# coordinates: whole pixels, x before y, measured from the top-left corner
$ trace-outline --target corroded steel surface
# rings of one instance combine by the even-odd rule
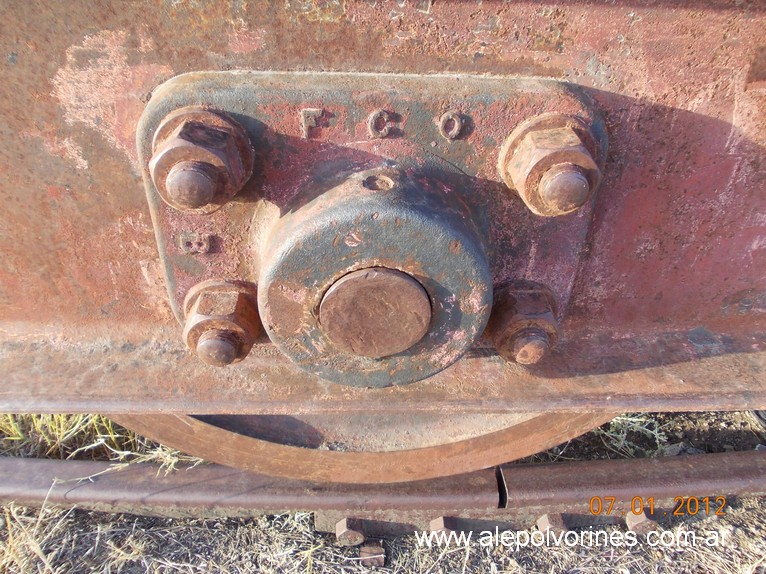
[[[425,336],[432,317],[431,304],[427,293],[415,279],[402,272],[385,268],[369,268],[356,271],[344,276],[333,284],[323,296],[319,309],[319,320],[322,327],[334,344],[349,352],[370,357],[383,357],[407,350]]]
[[[362,386],[405,384],[426,378],[454,363],[480,336],[491,310],[492,284],[522,278],[548,282],[566,310],[593,204],[559,224],[553,234],[501,183],[497,157],[500,144],[523,118],[542,116],[544,125],[565,125],[591,162],[603,167],[608,145],[603,120],[586,95],[571,85],[547,80],[439,75],[239,72],[194,72],[173,78],[156,89],[141,118],[137,134],[139,158],[151,168],[157,160],[156,141],[168,119],[205,104],[235,118],[248,132],[258,152],[252,179],[232,202],[207,215],[170,208],[155,175],[144,174],[147,195],[173,307],[195,282],[223,276],[258,284],[260,317],[271,341],[300,367],[331,381]],[[371,360],[337,347],[319,327],[315,310],[324,292],[344,274],[368,267],[387,267],[405,272],[420,282],[431,299],[433,315],[426,335],[411,348]],[[202,228],[222,247],[207,253],[184,257],[175,237]],[[536,178],[553,165],[573,159],[570,147],[560,146],[549,145],[534,163]],[[461,109],[461,133],[441,138],[439,111],[445,107]],[[533,243],[544,256],[532,261],[519,242]]]
[[[348,407],[393,408],[542,409],[611,408],[763,408],[766,404],[766,224],[764,152],[766,141],[766,14],[762,3],[634,1],[613,6],[592,2],[473,4],[459,2],[355,3],[213,3],[200,8],[184,3],[136,3],[94,6],[90,3],[9,2],[0,7],[3,82],[0,86],[0,194],[4,210],[0,226],[0,308],[4,378],[0,396],[2,410],[222,411],[289,411]],[[532,75],[581,85],[606,117],[611,144],[585,247],[562,242],[555,254],[527,237],[560,233],[560,221],[528,222],[520,200],[499,207],[520,241],[515,249],[545,274],[546,282],[572,287],[558,350],[530,371],[502,363],[482,341],[451,369],[408,390],[377,391],[366,399],[357,389],[339,389],[301,374],[265,344],[225,376],[191,360],[178,341],[178,328],[168,303],[134,148],[136,124],[155,87],[182,72],[239,68],[466,74]],[[556,260],[564,250],[580,256],[575,275],[543,262]],[[274,129],[299,139],[302,128],[297,114]],[[179,255],[179,263],[193,270],[195,264]]]
[[[234,200],[209,217],[177,212],[161,202],[145,171],[146,189],[174,310],[194,283],[210,278],[233,277],[263,282],[273,251],[285,250],[297,257],[310,258],[317,291],[322,292],[324,267],[343,259],[345,268],[374,258],[398,266],[426,265],[418,254],[458,225],[450,220],[446,230],[396,229],[386,220],[356,221],[364,212],[349,198],[340,197],[341,183],[350,173],[389,167],[393,161],[423,188],[423,206],[407,196],[407,206],[440,221],[442,214],[476,229],[472,234],[490,234],[487,249],[494,283],[521,277],[549,284],[566,308],[589,223],[592,205],[554,225],[534,215],[501,183],[497,168],[499,147],[517,124],[531,116],[556,111],[581,117],[581,129],[600,136],[591,149],[603,164],[607,141],[603,120],[584,93],[572,86],[548,80],[445,75],[302,73],[268,73],[243,71],[228,73],[197,72],[176,77],[156,89],[139,122],[137,137],[140,161],[150,164],[153,135],[168,114],[173,115],[178,107],[208,104],[236,118],[247,129],[257,150],[255,175]],[[322,253],[303,254],[287,241],[277,242],[273,236],[311,225],[310,218],[319,216],[322,210],[341,219],[336,228],[329,229],[337,239],[326,245],[321,235],[309,244]],[[220,247],[200,257],[181,257],[172,239],[192,229],[206,232],[220,243]],[[436,125],[441,108],[461,105],[472,128],[457,140],[441,139]],[[468,253],[476,250],[462,241],[466,232],[461,230],[451,248],[429,255],[428,262],[441,263],[457,271],[471,263],[458,260],[461,247]],[[471,285],[467,277],[462,289],[450,289],[462,307],[470,307],[480,285]],[[380,124],[377,136],[368,135],[370,111],[384,107],[391,118]],[[363,206],[383,216],[400,206],[395,193],[387,206]],[[304,133],[303,112],[319,112],[318,125]],[[386,196],[352,189],[360,201]],[[408,241],[409,234],[426,232],[432,241]],[[383,242],[390,236],[398,245],[375,249],[375,240]],[[301,290],[299,285],[285,285],[281,291]],[[460,203],[467,204],[471,215],[461,214]],[[537,255],[530,259],[529,246],[535,244]],[[407,261],[407,251],[416,252],[411,263]]]
[[[246,133],[237,123],[224,116],[195,107],[177,109],[153,132],[152,143],[153,156],[149,166],[155,187],[167,203],[180,209],[207,212],[214,211],[238,192],[252,174],[253,164],[253,148]],[[188,175],[185,179],[181,179],[182,172]],[[197,174],[194,178],[187,174]]]
[[[373,412],[482,412],[678,410],[730,410],[760,408],[766,403],[766,381],[762,375],[765,360],[764,353],[738,353],[699,331],[673,332],[645,339],[607,340],[596,346],[589,342],[559,343],[556,352],[564,364],[554,367],[541,363],[530,368],[504,362],[493,349],[483,345],[474,349],[451,368],[417,384],[383,389],[349,388],[306,375],[272,348],[238,364],[252,366],[246,369],[216,369],[202,365],[178,339],[178,327],[173,325],[142,336],[147,327],[131,329],[81,329],[77,338],[64,336],[55,330],[18,330],[3,346],[2,363],[6,373],[0,392],[0,410],[26,412],[197,413],[297,414],[350,411]],[[653,352],[647,366],[626,370],[617,360],[638,348]],[[167,363],[173,363],[170,385]]]

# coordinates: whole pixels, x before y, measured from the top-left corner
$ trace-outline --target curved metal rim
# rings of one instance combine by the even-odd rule
[[[455,475],[493,466],[537,453],[580,435],[611,420],[616,415],[609,413],[543,413],[519,424],[474,438],[442,445],[416,449],[384,452],[357,452],[318,450],[283,445],[238,434],[198,420],[188,415],[118,415],[112,417],[114,421],[148,438],[212,462],[272,476],[322,482],[358,484],[406,482]]]

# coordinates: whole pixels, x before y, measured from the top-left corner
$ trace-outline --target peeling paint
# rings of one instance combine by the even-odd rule
[[[346,4],[345,0],[285,0],[286,8],[301,16],[310,22],[316,23],[329,22],[339,22],[346,16]]]
[[[58,70],[53,79],[53,95],[60,101],[67,124],[81,124],[100,133],[110,145],[126,154],[132,160],[136,159],[135,144],[135,128],[144,106],[142,99],[163,79],[172,73],[172,69],[165,65],[148,63],[130,64],[132,60],[144,58],[151,45],[149,39],[143,38],[139,49],[128,47],[129,32],[105,30],[85,37],[80,45],[71,46],[66,52],[66,64]]]
[[[48,152],[54,156],[71,161],[78,170],[87,170],[89,166],[88,162],[83,156],[83,150],[77,143],[70,138],[63,138],[56,137],[53,133],[53,129],[49,128],[45,132],[41,131],[29,131],[19,134],[22,139],[39,138]]]
[[[260,51],[264,46],[267,31],[263,28],[255,29],[251,29],[246,21],[240,18],[235,23],[229,32],[228,41],[229,48],[233,53],[244,54],[256,52]]]

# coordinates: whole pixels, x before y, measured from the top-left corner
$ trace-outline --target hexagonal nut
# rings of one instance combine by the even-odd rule
[[[195,119],[181,120],[178,126],[157,146],[149,164],[150,174],[157,190],[164,201],[176,209],[186,210],[193,209],[177,201],[168,191],[166,183],[173,168],[182,164],[196,165],[214,179],[215,194],[209,205],[199,208],[205,212],[215,210],[232,197],[242,188],[251,174],[252,164],[243,154],[243,150],[249,149],[249,142],[242,143],[248,139],[239,126],[226,126],[224,121],[218,121],[219,125],[209,125]]]
[[[542,285],[530,282],[517,282],[498,288],[495,293],[495,302],[486,332],[493,342],[499,354],[508,361],[529,364],[538,362],[558,342],[558,324],[555,298],[551,291]],[[524,348],[525,341],[531,349]],[[536,340],[542,347],[535,345]]]
[[[191,292],[186,305],[187,312],[183,338],[189,348],[197,354],[199,341],[203,336],[208,339],[211,333],[218,334],[236,347],[236,356],[232,362],[238,362],[245,358],[251,349],[260,331],[257,308],[257,300],[254,293],[249,288],[238,285],[214,283],[196,291]]]
[[[511,183],[530,210],[538,215],[547,216],[561,215],[573,211],[583,205],[599,185],[601,180],[601,172],[588,149],[575,130],[569,126],[556,128],[529,131],[519,142],[506,165],[506,183]],[[550,170],[569,165],[587,179],[589,190],[574,206],[563,208],[547,202],[541,193],[540,183],[544,175]]]
[[[345,518],[336,523],[336,539],[339,545],[346,546],[357,546],[361,544],[365,541],[365,537],[362,520]]]

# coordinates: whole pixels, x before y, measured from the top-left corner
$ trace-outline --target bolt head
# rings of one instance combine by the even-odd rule
[[[338,543],[344,546],[356,546],[362,544],[364,541],[364,535],[360,532],[352,530],[346,530],[337,536]]]
[[[500,165],[501,176],[507,185],[515,190],[530,210],[538,216],[558,216],[570,213],[583,205],[600,183],[601,173],[585,142],[571,125],[551,128],[532,129],[521,136],[510,136],[501,152]]]
[[[553,167],[544,174],[539,185],[540,196],[544,203],[552,210],[562,213],[568,213],[582,206],[587,200],[591,191],[590,183],[584,170],[580,167],[573,164],[561,164]]]
[[[204,362],[213,366],[223,366],[243,360],[251,349],[260,330],[254,289],[246,285],[236,285],[225,282],[209,281],[195,286],[187,295],[184,305],[185,323],[183,338],[189,348]]]
[[[525,365],[537,364],[555,345],[558,339],[558,326],[556,318],[556,302],[553,293],[543,285],[527,281],[518,281],[496,288],[492,314],[487,329],[487,333],[494,343],[499,354],[507,361]]]
[[[548,336],[543,330],[531,329],[522,331],[513,338],[511,342],[511,352],[515,362],[526,365],[538,363],[550,349],[550,340]]]
[[[247,134],[241,126],[223,114],[194,108],[180,108],[168,115],[156,130],[153,145],[153,154],[148,167],[157,191],[164,201],[173,208],[184,210],[195,210],[199,213],[212,213],[237,193],[243,186],[252,173],[253,159],[253,150]]]
[[[339,545],[346,546],[357,546],[363,543],[365,539],[361,520],[345,518],[336,523],[336,539]]]
[[[236,361],[239,355],[242,346],[234,335],[226,331],[220,330],[211,330],[202,334],[197,342],[196,351],[197,356],[205,363],[212,366],[220,367],[228,365]]]
[[[210,203],[216,195],[218,188],[218,183],[214,173],[214,167],[200,162],[189,161],[176,164],[170,171],[166,179],[165,185],[168,196],[178,205],[189,209],[194,209],[202,207]]]

